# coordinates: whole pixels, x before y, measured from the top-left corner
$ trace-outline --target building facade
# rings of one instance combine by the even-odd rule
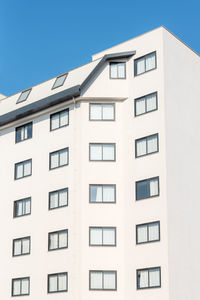
[[[0,136],[1,154],[0,158],[1,206],[0,214],[2,239],[0,261],[1,299],[12,299],[17,296],[24,299],[123,300],[181,300],[199,299],[198,287],[200,263],[200,228],[199,217],[200,203],[198,195],[200,138],[198,133],[200,101],[200,56],[182,42],[165,28],[160,28],[94,55],[89,63],[10,97],[0,96]]]

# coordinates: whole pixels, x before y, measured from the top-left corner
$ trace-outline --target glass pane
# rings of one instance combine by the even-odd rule
[[[28,254],[30,251],[30,240],[28,239],[23,239],[22,242],[22,253],[24,254]]]
[[[125,63],[118,63],[118,78],[125,78]]]
[[[105,289],[116,289],[115,274],[114,272],[104,272],[103,280],[104,278],[103,287]]]
[[[93,202],[102,202],[102,186],[90,186],[90,201]]]
[[[148,287],[148,270],[143,270],[145,271],[139,271],[138,274],[138,288],[143,288]]]
[[[29,293],[29,280],[27,279],[22,279],[21,284],[22,284],[21,288],[21,292],[24,296],[25,295]]]
[[[50,195],[50,208],[53,208],[58,207],[58,192],[52,192]]]
[[[101,120],[102,118],[102,105],[92,104],[90,106],[90,119],[93,120]]]
[[[144,114],[146,112],[145,109],[145,98],[141,98],[137,100],[136,101],[136,115]]]
[[[68,163],[68,150],[66,149],[59,151],[60,159],[60,166],[67,165]]]
[[[150,182],[144,181],[140,182],[139,181],[136,185],[136,190],[137,200],[148,198],[150,196],[149,183]]]
[[[90,244],[93,245],[102,245],[102,229],[100,228],[90,228]]]
[[[28,137],[28,126],[24,126],[23,128],[23,132],[24,134],[23,139],[27,139]]]
[[[152,241],[159,240],[159,224],[157,223],[151,223],[153,224],[149,224],[148,228],[149,232],[149,241]]]
[[[110,74],[111,78],[117,78],[117,74],[118,76],[117,71],[117,64],[115,64],[111,63],[110,66]]]
[[[29,214],[31,211],[31,201],[29,198],[28,200],[24,200],[24,204],[23,202],[24,206],[23,204],[24,208],[24,214]]]
[[[155,53],[153,53],[146,56],[146,71],[150,70],[155,68]]]
[[[153,270],[149,270],[149,286],[151,287],[155,287],[160,286],[160,274],[159,269],[151,269]]]
[[[13,295],[20,295],[20,289],[21,283],[20,285],[20,280],[14,280],[13,285]]]
[[[23,206],[22,201],[18,201],[20,202],[16,202],[16,216],[21,216],[22,214],[22,208]]]
[[[115,159],[114,146],[115,145],[103,145],[103,160],[113,160]]]
[[[31,174],[31,163],[32,162],[28,161],[24,163],[24,176],[27,176]]]
[[[50,157],[51,157],[51,163],[50,167],[51,169],[55,168],[59,166],[59,155],[57,151],[56,153],[52,153]]]
[[[141,156],[146,154],[146,139],[142,139],[137,141],[136,142],[136,153],[137,157]]]
[[[24,101],[27,99],[29,94],[31,90],[27,90],[27,91],[22,92],[18,100],[17,99],[17,103]]]
[[[104,228],[103,231],[103,245],[115,245],[115,229],[113,228]]]
[[[57,291],[58,287],[57,286],[57,276],[49,276],[49,292],[53,292]]]
[[[22,139],[22,133],[21,129],[17,128],[19,129],[16,129],[16,142],[20,142]]]
[[[142,225],[144,226],[138,226],[137,229],[137,243],[142,243],[147,242],[148,238],[147,233],[147,225]]]
[[[51,118],[51,130],[53,130],[59,128],[59,114],[54,114],[56,115],[52,115]]]
[[[147,149],[148,153],[152,153],[158,151],[158,145],[157,145],[158,143],[157,136],[151,136],[153,137],[148,137],[147,142]]]
[[[63,191],[59,191],[59,206],[62,206],[67,205],[67,190],[61,190]]]
[[[66,111],[64,111],[60,113],[60,125],[61,127],[67,125],[68,125],[68,123],[69,119],[68,121],[69,114],[68,110]]]
[[[14,255],[20,255],[21,253],[21,240],[18,240],[14,241]]]
[[[114,120],[114,105],[104,105],[102,106],[103,112],[103,120]]]
[[[90,160],[102,160],[102,147],[101,145],[97,145],[93,144],[91,145],[90,146]]]
[[[147,110],[148,111],[156,110],[157,108],[156,94],[152,94],[147,96],[146,95]]]
[[[59,286],[58,289],[59,291],[63,291],[67,290],[67,278],[66,274],[60,274],[58,277],[58,282]]]
[[[59,248],[62,248],[67,247],[67,231],[65,232],[59,233]]]
[[[150,182],[150,196],[154,196],[158,195],[158,178],[154,178],[156,179],[151,179]]]
[[[16,165],[16,178],[22,178],[23,176],[23,164],[20,164]]]
[[[50,244],[49,249],[57,249],[58,247],[58,234],[56,233],[51,233],[49,237],[49,240]]]
[[[90,288],[93,289],[102,289],[102,272],[91,272],[90,275]]]
[[[62,86],[64,82],[67,75],[68,74],[65,74],[61,76],[56,78],[56,80],[53,87],[54,88],[61,86]]]
[[[138,75],[145,72],[145,59],[144,58],[140,58],[142,59],[138,59],[135,63],[136,63],[136,75]]]
[[[115,202],[115,190],[114,186],[103,186],[103,202]]]
[[[32,124],[29,124],[27,127],[27,138],[31,138],[32,136]]]

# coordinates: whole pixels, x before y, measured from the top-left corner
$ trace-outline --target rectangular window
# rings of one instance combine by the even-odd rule
[[[25,237],[16,239],[13,240],[13,256],[17,256],[30,254],[30,235],[29,237]]]
[[[114,227],[90,227],[89,230],[89,242],[90,246],[116,246],[116,228]]]
[[[140,200],[157,196],[159,196],[159,177],[156,177],[152,178],[136,182],[136,200]]]
[[[68,148],[66,148],[50,153],[50,170],[53,169],[67,165],[68,165]]]
[[[113,104],[90,104],[90,120],[93,121],[113,121],[115,117],[115,105]]]
[[[135,99],[135,116],[137,116],[145,114],[149,112],[150,112],[154,111],[158,109],[157,104],[157,93],[155,92],[139,98]]]
[[[32,175],[32,159],[31,159],[18,163],[15,164],[15,180],[18,179]]]
[[[66,229],[67,230],[62,230],[54,232],[50,232],[48,235],[48,250],[54,250],[66,248],[68,247],[68,230]]]
[[[116,186],[114,185],[90,185],[90,203],[115,203],[116,201]]]
[[[14,210],[13,215],[14,217],[18,217],[31,214],[31,198],[29,197],[30,198],[26,198],[14,201]]]
[[[65,126],[69,125],[69,109],[66,109],[61,111],[50,115],[50,129],[51,131],[55,130],[59,128],[65,127]]]
[[[105,143],[107,144],[94,143],[96,144],[90,144],[90,161],[115,161],[115,144]]]
[[[154,268],[149,268],[137,270],[137,289],[153,288],[157,288],[161,287],[161,269],[160,267],[156,267]]]
[[[139,75],[151,70],[155,69],[157,67],[156,64],[156,52],[152,52],[152,53],[146,55],[135,60],[134,63],[134,72],[135,76]]]
[[[69,291],[68,290],[68,273],[66,272],[63,273],[51,274],[48,275],[48,293],[65,292]]]
[[[28,97],[31,91],[31,89],[28,89],[24,91],[23,90],[19,97],[16,103],[20,103],[27,100]]]
[[[89,279],[90,287],[89,285],[90,290],[117,290],[117,272],[115,271],[90,271],[89,274],[90,278]]]
[[[29,295],[30,293],[30,278],[28,277],[23,277],[25,278],[20,278],[12,279],[12,296],[20,296]]]
[[[135,156],[136,158],[139,157],[154,153],[158,152],[159,151],[158,140],[158,134],[154,134],[154,135],[149,136],[135,140],[135,152],[136,150]]]
[[[49,208],[50,210],[53,209],[65,206],[69,205],[68,204],[68,188],[63,188],[65,189],[56,190],[58,191],[53,191],[49,193]]]
[[[136,225],[136,243],[139,244],[158,241],[160,240],[160,223],[158,220],[157,222],[153,222],[144,224]]]
[[[15,129],[15,137],[16,143],[29,139],[33,138],[32,137],[32,122],[31,122],[29,123],[28,123],[24,125],[20,126]]]
[[[110,62],[110,78],[113,79],[125,79],[126,77],[126,66],[125,62]]]
[[[66,74],[63,74],[57,77],[53,85],[52,89],[54,89],[62,86],[64,83],[67,77],[68,73],[64,73]]]

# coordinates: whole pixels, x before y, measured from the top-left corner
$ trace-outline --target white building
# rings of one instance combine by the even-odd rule
[[[195,300],[199,299],[200,239],[200,200],[199,193],[200,137],[199,133],[200,87],[200,56],[182,42],[165,28],[161,27],[152,31],[94,55],[92,62],[12,96],[6,98],[0,94],[0,133],[1,231],[0,280],[1,284],[0,299],[7,300],[17,296],[32,300],[62,299],[77,300]]]

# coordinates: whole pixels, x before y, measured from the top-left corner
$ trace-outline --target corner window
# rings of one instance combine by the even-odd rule
[[[17,256],[30,254],[30,235],[29,237],[25,237],[16,239],[13,240],[13,256]]]
[[[68,188],[63,188],[65,189],[56,190],[58,191],[53,191],[49,193],[49,208],[50,210],[53,209],[65,206],[69,205],[68,204]]]
[[[159,177],[154,177],[156,178],[152,178],[136,182],[136,200],[140,200],[157,196],[159,196]]]
[[[153,288],[157,288],[161,287],[161,268],[159,267],[155,267],[157,268],[150,268],[137,270],[137,289]]]
[[[89,241],[90,246],[116,246],[116,228],[114,227],[90,227],[89,230]]]
[[[68,165],[68,148],[66,148],[50,153],[50,170],[53,169],[58,168],[63,166]]]
[[[14,217],[18,217],[26,215],[29,215],[31,212],[31,198],[29,197],[30,198],[26,198],[14,201],[14,210],[13,215]]]
[[[16,143],[23,141],[24,140],[26,140],[32,138],[32,122],[30,123],[28,123],[22,126],[17,127],[15,130],[16,138],[15,137]]]
[[[55,113],[51,115],[50,116],[50,129],[51,131],[55,130],[59,128],[65,127],[65,126],[69,125],[69,109],[65,109],[65,110]]]
[[[67,77],[68,73],[65,73],[65,74],[58,76],[55,81],[52,88],[53,89],[60,87],[63,85]]]
[[[154,111],[158,109],[157,102],[157,93],[155,92],[156,93],[149,94],[145,96],[135,99],[135,116],[137,116],[145,114],[149,112],[150,112]]]
[[[29,89],[24,91],[20,94],[20,95],[16,103],[20,103],[27,100],[28,97],[31,91],[31,89]]]
[[[107,144],[101,144],[98,143],[94,144],[90,144],[90,161],[115,161],[115,144],[105,143]]]
[[[18,163],[15,164],[15,180],[18,179],[20,179],[31,175],[32,173],[32,159],[31,159]]]
[[[90,185],[90,203],[115,203],[116,201],[116,186],[114,185]]]
[[[136,225],[136,243],[139,244],[158,241],[160,240],[160,223],[158,220],[157,222],[153,222],[144,224]]]
[[[89,285],[90,290],[117,290],[117,272],[115,271],[90,271],[89,276],[90,276],[89,280],[90,286]]]
[[[49,251],[54,250],[67,248],[68,246],[68,230],[66,229],[67,230],[62,230],[54,232],[49,233],[48,236],[48,249]]]
[[[126,77],[126,66],[125,62],[110,62],[110,78],[113,79],[125,79]]]
[[[134,72],[135,76],[142,74],[148,71],[152,70],[156,68],[156,52],[153,52],[137,59],[135,59],[134,64]]]
[[[50,274],[48,276],[48,293],[65,292],[67,292],[68,288],[68,273],[66,272],[62,273]]]
[[[158,140],[158,134],[154,134],[154,135],[149,136],[135,140],[135,149],[136,151],[135,156],[136,158],[150,154],[154,153],[159,151]]]
[[[113,104],[90,104],[90,120],[93,121],[114,121],[115,116],[115,105]]]
[[[20,278],[12,279],[12,296],[20,296],[29,295],[30,293],[30,278],[28,277],[23,277],[25,278]]]

